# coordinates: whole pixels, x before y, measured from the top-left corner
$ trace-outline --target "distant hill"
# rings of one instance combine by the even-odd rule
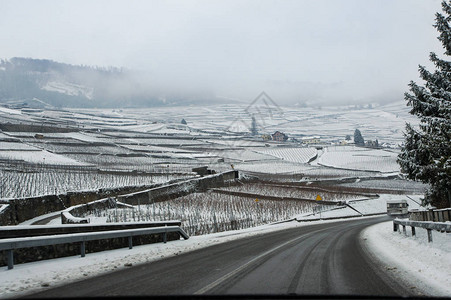
[[[26,103],[26,106],[37,108],[62,107],[83,107],[87,108],[100,107],[147,107],[174,104],[184,104],[201,101],[203,97],[191,97],[186,95],[164,94],[160,92],[154,91],[143,83],[136,80],[137,76],[129,70],[112,67],[107,68],[66,64],[44,59],[21,58],[16,57],[11,59],[0,61],[0,103]]]

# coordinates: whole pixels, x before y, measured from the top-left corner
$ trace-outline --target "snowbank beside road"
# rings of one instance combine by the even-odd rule
[[[367,228],[362,232],[362,236],[368,248],[388,271],[392,273],[394,276],[402,278],[404,284],[408,284],[412,290],[416,290],[419,295],[445,297],[451,297],[451,234],[433,231],[433,243],[428,243],[427,230],[420,228],[416,228],[416,236],[412,237],[409,228],[407,230],[407,236],[401,233],[393,231],[393,222],[389,221],[374,225]]]

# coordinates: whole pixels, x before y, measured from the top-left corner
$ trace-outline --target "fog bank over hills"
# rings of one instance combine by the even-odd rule
[[[278,1],[268,0],[214,1],[202,0],[148,1],[100,0],[96,1],[54,0],[31,1],[25,0],[2,0],[0,12],[0,40],[2,44],[0,57],[15,65],[17,73],[4,62],[0,67],[9,71],[0,75],[8,80],[0,80],[0,99],[31,99],[35,97],[52,105],[94,107],[150,107],[163,105],[240,103],[249,104],[264,90],[280,106],[306,105],[311,107],[353,105],[384,104],[402,100],[411,80],[421,85],[418,69],[418,64],[432,71],[435,65],[428,60],[430,51],[443,56],[443,49],[434,26],[435,13],[441,11],[441,0],[408,0],[390,1],[370,0]],[[14,57],[29,57],[43,60],[11,59]],[[40,71],[26,71],[22,68]]]
[[[150,107],[154,106],[199,103],[211,100],[214,96],[211,92],[181,88],[170,88],[166,86],[153,84],[145,74],[123,68],[76,65],[66,64],[44,59],[20,58],[16,57],[8,60],[0,60],[0,103],[23,101],[32,106],[67,107],[83,107],[87,108],[98,107]]]
[[[230,93],[207,83],[203,86],[194,83],[193,79],[171,78],[170,74],[154,74],[147,72],[115,67],[104,67],[66,64],[45,59],[15,58],[0,60],[0,103],[25,103],[32,107],[68,107],[91,108],[126,108],[206,104],[235,103],[245,104],[250,103],[264,90],[278,105],[292,106],[361,105],[371,103],[386,103],[402,100],[402,96],[395,93],[382,97],[378,95],[372,98],[355,100],[352,96],[340,99],[334,98],[333,104],[328,98],[329,94],[343,83],[327,84],[316,82],[308,82],[276,80],[268,81],[263,84],[256,84],[250,77],[249,87],[238,90],[231,88]]]

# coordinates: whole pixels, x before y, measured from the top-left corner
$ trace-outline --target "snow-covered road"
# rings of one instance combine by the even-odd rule
[[[322,221],[299,223],[294,221],[275,225],[267,225],[236,231],[232,231],[192,237],[188,240],[173,241],[166,244],[155,244],[139,246],[132,249],[120,249],[104,252],[88,254],[84,259],[78,256],[16,265],[11,271],[5,267],[0,270],[0,298],[9,298],[23,295],[58,285],[113,271],[142,263],[148,262],[232,240],[295,227],[308,226],[313,223],[322,222],[337,222],[337,221]],[[415,282],[415,288],[422,291],[425,295],[442,296],[451,296],[451,275],[449,271],[451,264],[451,234],[434,233],[434,244],[427,244],[427,239],[423,238],[423,233],[419,229],[416,238],[407,238],[397,233],[392,233],[392,222],[386,222],[368,228],[363,234],[366,244],[376,256],[381,257],[388,269],[403,278],[412,278],[410,282]],[[345,222],[350,219],[344,219],[338,222]]]

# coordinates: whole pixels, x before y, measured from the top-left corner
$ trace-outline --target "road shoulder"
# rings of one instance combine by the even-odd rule
[[[389,221],[370,226],[363,230],[360,236],[360,240],[364,250],[375,263],[381,267],[383,271],[387,274],[388,280],[395,281],[411,290],[413,294],[420,296],[450,297],[451,293],[451,274],[448,269],[451,264],[451,235],[437,232],[433,234],[436,238],[436,243],[428,244],[427,241],[426,230],[421,230],[417,229],[417,236],[412,238],[410,233],[406,236],[397,232],[393,232],[393,222]]]

